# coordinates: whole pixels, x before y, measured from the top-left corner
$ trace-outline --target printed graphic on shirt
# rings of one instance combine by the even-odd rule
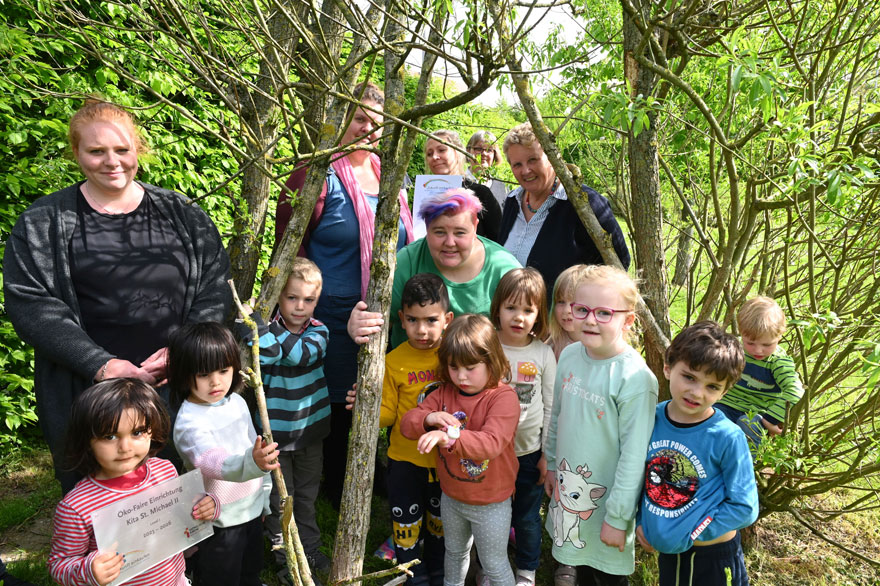
[[[700,484],[700,479],[706,477],[703,467],[698,458],[685,446],[677,442],[663,440],[652,444],[652,450],[655,444],[669,444],[651,456],[646,465],[645,490],[651,513],[669,518],[678,517],[690,507]]]
[[[489,464],[489,460],[487,459],[479,462],[471,459],[459,459],[459,472],[452,470],[442,450],[441,449],[440,454],[441,459],[448,474],[455,479],[467,482],[482,482],[484,478],[483,474],[488,470]],[[467,414],[462,411],[456,411],[452,415],[460,421],[460,429],[465,431],[467,424]],[[443,410],[446,411],[445,404]]]
[[[428,395],[440,387],[442,383],[435,381],[427,384],[423,387],[417,398],[417,404],[421,404]]]
[[[566,459],[562,459],[559,463],[554,481],[553,493],[548,514],[553,521],[554,542],[557,547],[561,547],[565,541],[570,541],[575,548],[580,549],[586,545],[579,537],[579,529],[581,521],[587,521],[598,506],[598,501],[607,493],[607,487],[587,481],[592,474],[586,464],[578,466],[572,471]]]
[[[604,414],[603,408],[605,407],[605,396],[603,395],[591,392],[581,377],[570,371],[567,375],[562,378],[562,392],[571,396],[580,398],[590,403],[596,407],[596,412],[597,418],[601,419]]]
[[[741,376],[741,380],[745,381],[748,386],[753,390],[767,392],[775,390],[776,387],[775,382],[770,384],[764,382],[745,372],[743,372]]]
[[[536,377],[539,372],[537,365],[533,362],[529,361],[518,361],[516,367],[513,379],[510,383],[516,392],[519,399],[521,412],[520,415],[520,422],[522,422],[535,395],[537,390]]]

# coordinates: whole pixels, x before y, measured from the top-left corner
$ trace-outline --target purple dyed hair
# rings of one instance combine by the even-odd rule
[[[474,223],[476,223],[478,214],[483,208],[482,204],[473,191],[462,188],[454,188],[443,193],[426,199],[422,204],[419,211],[419,215],[425,222],[427,227],[441,215],[455,215],[466,212],[471,213]]]

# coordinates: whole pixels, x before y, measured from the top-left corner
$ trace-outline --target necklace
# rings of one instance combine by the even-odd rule
[[[540,210],[541,206],[537,209],[532,208],[529,201],[529,192],[525,192],[524,202],[527,208],[532,214],[536,214]],[[553,194],[556,190],[558,186],[559,181],[557,177],[554,181],[549,192],[548,197]]]
[[[538,209],[533,209],[529,202],[529,195],[527,192],[524,199],[524,202],[527,208],[532,214],[536,214],[539,211],[540,207],[540,205]]]

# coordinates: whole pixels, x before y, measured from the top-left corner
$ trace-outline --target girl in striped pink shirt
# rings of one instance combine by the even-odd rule
[[[73,403],[67,445],[71,466],[86,475],[57,505],[48,566],[53,580],[65,586],[105,586],[117,578],[126,561],[119,552],[102,552],[97,549],[91,516],[94,511],[177,476],[174,466],[168,461],[153,457],[163,446],[168,436],[170,425],[169,417],[161,399],[151,387],[138,379],[120,378],[101,382],[84,391]],[[183,554],[176,554],[120,586],[186,586]],[[213,520],[219,511],[212,496],[207,495],[193,506],[192,515],[196,520]]]

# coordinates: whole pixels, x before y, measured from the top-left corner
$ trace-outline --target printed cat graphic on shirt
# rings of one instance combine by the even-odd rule
[[[565,541],[570,541],[575,548],[580,549],[586,545],[579,537],[579,529],[580,521],[587,520],[598,506],[596,501],[605,495],[607,488],[598,484],[587,482],[592,473],[585,464],[572,471],[566,460],[562,459],[557,468],[552,497],[548,514],[553,515],[554,540],[556,546],[561,547]]]

